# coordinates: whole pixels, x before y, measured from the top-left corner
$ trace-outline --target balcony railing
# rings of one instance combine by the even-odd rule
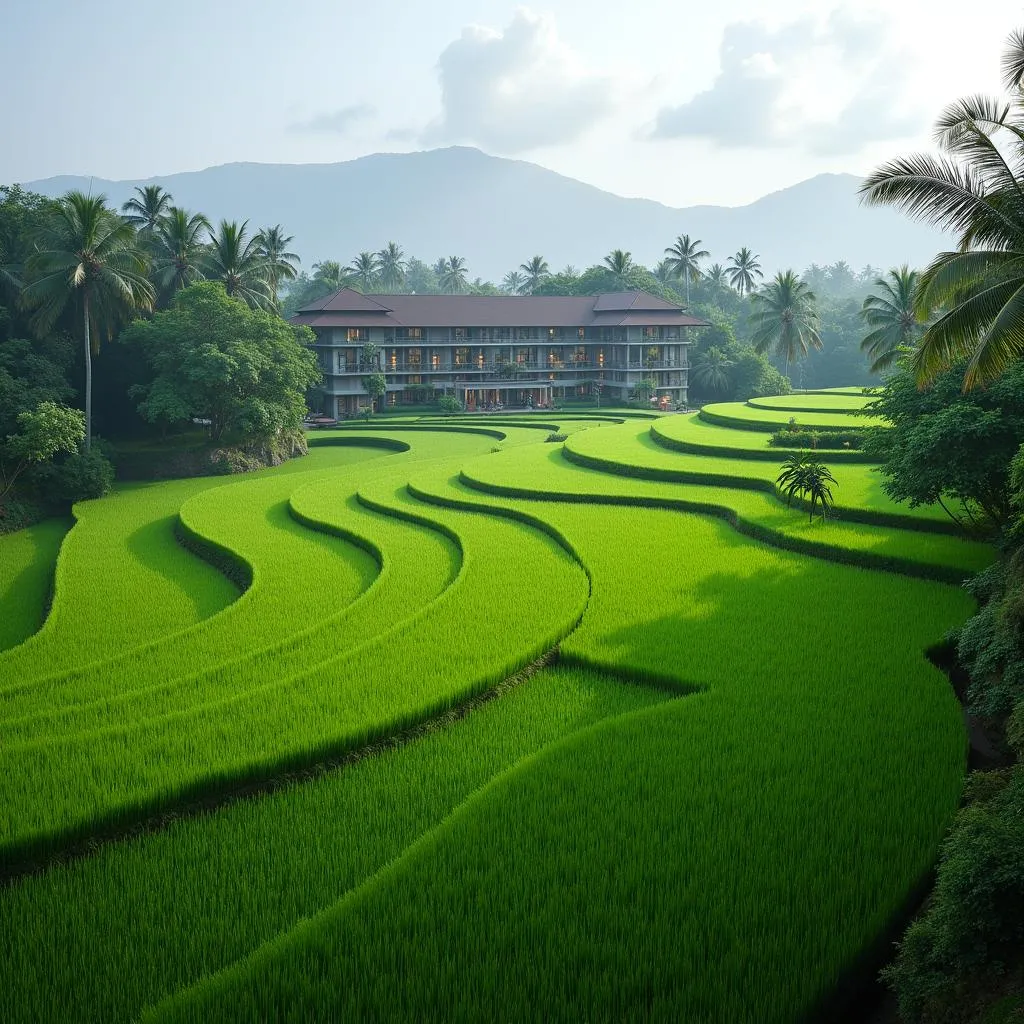
[[[602,362],[581,360],[535,361],[518,363],[480,362],[429,361],[420,363],[383,361],[378,367],[368,367],[350,363],[335,364],[335,369],[324,369],[328,373],[334,375],[366,375],[370,373],[379,372],[386,374],[409,374],[416,375],[442,373],[472,374],[476,375],[483,374],[512,379],[521,374],[541,374],[550,372],[631,370],[635,371],[652,370],[676,370],[689,368],[686,360],[636,361],[629,362],[606,359]],[[516,367],[512,373],[507,368],[511,366]]]

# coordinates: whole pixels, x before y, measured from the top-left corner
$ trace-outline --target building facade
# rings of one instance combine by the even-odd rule
[[[343,289],[300,310],[291,322],[310,326],[316,334],[316,348],[324,380],[324,415],[341,418],[356,415],[371,402],[362,381],[369,373],[384,373],[387,386],[384,402],[389,406],[421,403],[440,393],[452,394],[470,410],[503,407],[549,407],[554,400],[592,395],[600,388],[602,401],[625,402],[642,379],[653,380],[655,401],[665,407],[687,403],[689,329],[708,325],[676,305],[642,291],[583,296],[365,295],[351,289]]]

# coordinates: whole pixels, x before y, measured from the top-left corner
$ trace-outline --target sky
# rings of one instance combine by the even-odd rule
[[[648,0],[603,5],[592,0],[533,0],[529,3],[402,0],[289,0],[178,0],[172,5],[152,0],[5,0],[0,43],[6,86],[0,113],[0,182],[23,182],[65,173],[116,179],[144,178],[231,162],[318,163],[348,160],[374,152],[419,150],[454,144],[473,145],[495,155],[527,160],[620,194],[652,198],[673,206],[739,205],[822,172],[864,173],[895,155],[930,148],[930,125],[944,105],[962,95],[1000,91],[999,61],[1007,34],[1024,23],[1020,3],[986,0],[966,7],[927,0],[839,2],[731,0],[730,4]]]

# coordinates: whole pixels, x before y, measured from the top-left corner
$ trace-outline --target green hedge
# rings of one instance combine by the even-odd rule
[[[837,431],[838,432],[781,429],[770,436],[769,445],[780,448],[819,450],[830,450],[830,456],[833,451],[854,450],[861,448],[864,438],[864,432],[855,430]]]

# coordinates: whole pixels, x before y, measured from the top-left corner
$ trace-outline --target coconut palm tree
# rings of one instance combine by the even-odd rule
[[[736,289],[742,297],[749,294],[757,288],[757,281],[763,278],[763,274],[758,255],[753,253],[749,247],[744,246],[733,256],[729,257],[729,266],[726,272],[730,285]]]
[[[729,286],[727,275],[727,270],[720,263],[713,263],[703,275],[705,280],[712,288],[716,293],[721,290],[726,290]]]
[[[462,293],[466,291],[468,271],[466,259],[458,256],[452,256],[443,261],[443,269],[440,275],[439,285],[442,291],[449,294]]]
[[[300,257],[287,249],[293,240],[293,236],[285,236],[280,224],[262,229],[255,236],[259,252],[266,264],[273,306],[278,307],[278,291],[281,281],[294,281],[298,273],[297,264],[301,263]]]
[[[29,281],[22,294],[27,304],[34,309],[34,325],[42,331],[51,329],[68,306],[73,304],[81,318],[85,361],[85,450],[90,450],[92,434],[92,357],[99,349],[100,333],[129,317],[134,311],[152,309],[154,298],[153,285],[146,275],[146,256],[139,247],[134,227],[107,207],[105,195],[90,196],[74,190],[65,195],[43,223],[27,268]]]
[[[631,252],[619,249],[615,249],[603,258],[604,266],[615,276],[616,285],[620,288],[625,289],[629,288],[629,277],[634,268]]]
[[[694,360],[691,372],[693,382],[701,389],[717,392],[724,392],[729,388],[731,381],[728,371],[734,364],[720,347],[712,346],[704,352],[698,354]]]
[[[158,185],[135,186],[133,196],[121,206],[124,219],[146,237],[152,237],[160,220],[169,210],[173,203],[173,196]]]
[[[675,277],[685,279],[686,303],[688,307],[690,300],[690,279],[699,280],[701,276],[700,263],[710,255],[709,251],[698,248],[702,243],[700,239],[691,240],[689,235],[680,235],[672,246],[665,249],[665,255],[669,260]]]
[[[965,390],[992,381],[1024,353],[1024,67],[1024,30],[1011,34],[1003,60],[1003,83],[1009,94],[1005,99],[976,96],[961,99],[945,109],[936,123],[935,138],[942,155],[919,154],[893,160],[872,173],[861,186],[862,199],[871,205],[893,205],[916,219],[936,225],[957,236],[957,248],[939,254],[919,277],[915,300],[919,317],[932,308],[944,310],[924,330],[909,363],[921,385],[927,383],[951,363],[966,359]]]
[[[404,286],[407,263],[404,252],[396,242],[390,240],[384,248],[377,252],[378,270],[378,280],[381,287],[385,290],[391,292],[398,292]]]
[[[335,291],[345,287],[349,280],[347,272],[342,268],[339,262],[328,260],[312,264],[313,280]]]
[[[776,274],[775,278],[752,296],[753,309],[750,319],[754,329],[750,341],[758,354],[771,350],[776,356],[784,358],[787,377],[790,362],[805,356],[810,348],[821,350],[820,328],[815,295],[790,269]]]
[[[373,291],[377,284],[379,279],[379,261],[376,253],[368,251],[362,251],[355,258],[347,269],[350,278],[354,286],[364,292]]]
[[[167,296],[203,278],[203,264],[207,249],[207,238],[213,229],[204,214],[192,214],[182,208],[171,206],[157,223],[152,244],[152,276],[159,294]]]
[[[663,259],[656,264],[653,273],[655,277],[661,285],[667,288],[671,285],[675,277],[674,269],[671,263],[668,259]]]
[[[526,289],[527,285],[526,279],[522,273],[517,270],[507,272],[503,279],[501,287],[506,293],[516,295],[523,294]]]
[[[265,310],[273,308],[270,273],[257,236],[247,237],[248,220],[240,224],[222,220],[217,230],[212,232],[204,269],[206,278],[221,282],[229,295],[240,299],[253,308]]]
[[[871,330],[862,341],[860,346],[871,358],[871,372],[876,373],[889,368],[900,354],[913,348],[925,327],[916,304],[916,293],[918,286],[918,273],[905,265],[889,271],[887,278],[879,277],[874,281],[877,292],[868,295],[864,301],[859,315]]]
[[[519,269],[525,276],[526,290],[532,293],[541,282],[551,274],[547,261],[540,255],[535,255],[528,262],[521,264]]]

